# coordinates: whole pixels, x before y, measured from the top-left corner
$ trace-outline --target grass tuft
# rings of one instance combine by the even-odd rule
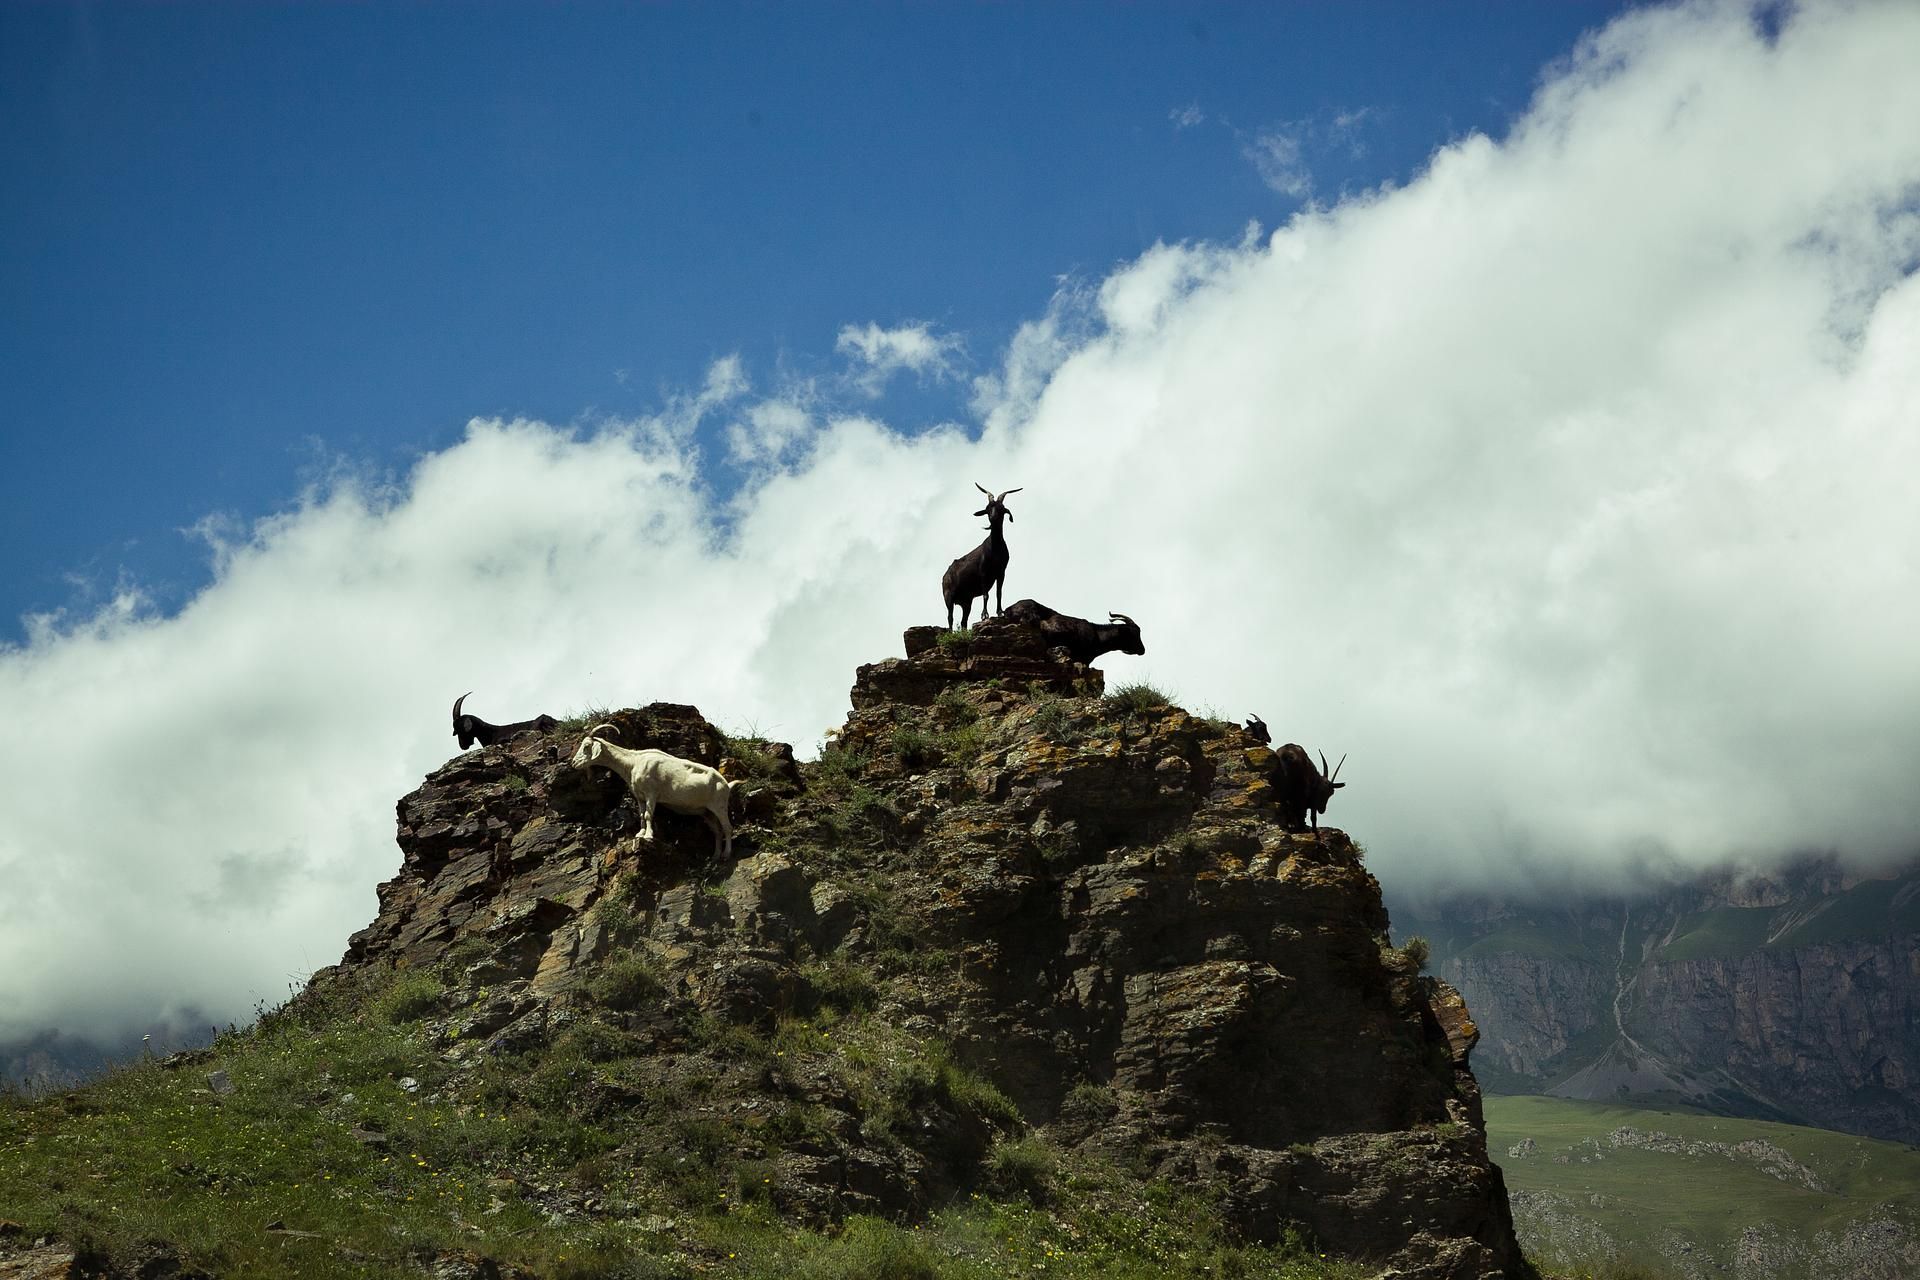
[[[892,751],[903,769],[910,773],[923,770],[939,762],[940,752],[936,738],[916,725],[904,723],[895,726],[890,739]]]
[[[445,992],[445,985],[436,977],[426,972],[410,972],[400,975],[373,1003],[373,1014],[388,1025],[397,1025],[419,1020],[434,1010]]]
[[[950,656],[963,656],[969,652],[973,635],[972,627],[943,631],[936,638],[936,644],[943,654]]]
[[[1033,1204],[1046,1204],[1056,1173],[1059,1158],[1049,1143],[1036,1135],[1029,1134],[1018,1138],[1000,1140],[989,1152],[987,1163],[989,1185],[1002,1195],[1023,1197]]]
[[[916,1233],[874,1217],[863,1215],[848,1219],[840,1235],[812,1254],[795,1273],[804,1280],[936,1280],[942,1273],[929,1248]]]
[[[1130,714],[1171,706],[1173,702],[1169,695],[1152,685],[1142,681],[1136,681],[1121,685],[1107,694],[1106,701],[1123,713]]]
[[[616,1011],[630,1011],[638,1009],[659,997],[666,988],[654,962],[644,955],[630,954],[609,961],[602,965],[588,984],[588,993],[597,1005]]]

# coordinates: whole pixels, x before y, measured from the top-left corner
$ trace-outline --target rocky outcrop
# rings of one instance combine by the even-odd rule
[[[693,1028],[725,1024],[768,1031],[851,982],[871,991],[872,1015],[906,1035],[934,1042],[1011,1098],[1019,1117],[1064,1147],[1114,1155],[1151,1174],[1214,1187],[1238,1228],[1257,1239],[1301,1230],[1329,1251],[1374,1261],[1407,1278],[1524,1277],[1499,1170],[1490,1162],[1469,1053],[1479,1033],[1456,992],[1388,949],[1380,888],[1343,832],[1287,833],[1275,805],[1272,752],[1237,728],[1143,698],[1102,698],[1100,674],[1047,649],[1031,629],[996,619],[955,637],[922,627],[907,633],[907,656],[860,668],[839,742],[817,763],[795,768],[779,744],[725,741],[690,708],[661,705],[618,714],[623,742],[662,746],[750,780],[733,863],[717,865],[700,821],[661,813],[656,840],[636,858],[624,849],[632,808],[618,787],[583,779],[566,765],[580,727],[522,737],[454,759],[397,806],[402,870],[380,889],[380,914],[317,987],[360,973],[433,966],[455,978],[442,1010],[451,1060],[525,1048],[565,1028],[616,963],[642,964],[646,996],[622,1002],[623,1033],[650,1047],[631,1079],[683,1077],[707,1050]],[[701,1059],[701,1074],[732,1081],[741,1110],[761,1094],[805,1103],[810,1136],[779,1154],[775,1202],[802,1217],[920,1214],[974,1180],[998,1119],[927,1087],[917,1095],[918,1125],[884,1127],[832,1072],[795,1066],[749,1073],[728,1061]]]

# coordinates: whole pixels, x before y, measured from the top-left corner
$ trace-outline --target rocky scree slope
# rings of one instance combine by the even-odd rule
[[[1325,1250],[1423,1278],[1531,1275],[1516,1246],[1500,1171],[1488,1159],[1478,1090],[1466,1060],[1477,1033],[1456,993],[1389,948],[1380,888],[1343,832],[1287,833],[1278,822],[1269,751],[1236,728],[1136,695],[1102,697],[1102,676],[999,619],[960,636],[909,630],[906,657],[859,668],[849,720],[819,763],[798,765],[785,745],[726,739],[689,707],[661,704],[606,715],[630,742],[721,765],[748,790],[731,865],[717,865],[704,824],[661,810],[654,844],[628,852],[634,809],[618,780],[569,768],[579,725],[460,755],[398,803],[399,874],[379,888],[380,914],[311,990],[398,969],[454,974],[433,1010],[452,1072],[539,1049],[594,1019],[612,1019],[625,1047],[619,1071],[583,1072],[569,1105],[661,1116],[647,1136],[599,1159],[637,1166],[688,1159],[685,1115],[705,1118],[700,1160],[752,1162],[779,1213],[822,1223],[860,1212],[912,1219],[978,1182],[991,1144],[1034,1125],[1055,1148],[1118,1159],[1141,1174],[1210,1189],[1237,1231],[1261,1241],[1297,1230]],[[847,1057],[782,1032],[824,1005],[858,1009],[904,1043],[941,1046],[939,1067],[890,1103],[861,1084]],[[794,1048],[760,1056],[729,1053],[727,1028]]]

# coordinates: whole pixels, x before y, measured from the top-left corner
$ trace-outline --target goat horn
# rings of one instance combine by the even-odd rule
[[[1110,612],[1109,616],[1111,620],[1116,620],[1131,625],[1137,625],[1131,618],[1126,615],[1118,613]]]
[[[461,714],[461,708],[465,697],[470,695],[472,691],[459,696],[453,706],[452,711],[452,715],[456,720]]]
[[[1322,776],[1328,773],[1323,749],[1319,752]]]
[[[976,488],[991,499],[994,496],[992,492],[979,485],[976,481]]]
[[[616,741],[619,731],[616,725],[609,722],[603,722],[594,726],[587,731],[586,737],[605,737],[603,730],[610,734],[615,735]]]
[[[1342,766],[1347,755],[1343,752],[1342,760],[1335,765],[1334,772],[1329,781],[1336,779],[1341,766]]]
[[[1017,487],[1003,492],[999,495],[999,499],[1003,501],[1005,497],[1015,493],[1023,491],[1023,487]]]

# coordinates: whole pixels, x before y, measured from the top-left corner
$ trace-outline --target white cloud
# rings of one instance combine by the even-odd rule
[[[1173,124],[1176,132],[1198,126],[1208,119],[1197,103],[1190,103],[1172,108],[1169,113],[1169,118]]]
[[[1305,119],[1280,123],[1249,133],[1236,130],[1242,154],[1270,189],[1293,200],[1305,200],[1315,195],[1314,159],[1335,155],[1345,163],[1362,158],[1367,153],[1366,132],[1379,113],[1375,107],[1327,109]]]
[[[1292,199],[1305,199],[1313,190],[1312,173],[1305,159],[1304,132],[1300,125],[1277,125],[1258,131],[1243,141],[1243,153],[1269,188]]]
[[[813,419],[804,404],[788,399],[759,401],[748,407],[741,419],[728,428],[729,455],[734,461],[751,464],[778,462],[809,435],[813,426]]]
[[[877,396],[892,375],[906,370],[922,378],[938,380],[956,376],[956,361],[964,350],[964,340],[957,334],[936,334],[929,323],[909,324],[886,330],[871,322],[865,326],[844,325],[837,338],[836,350],[856,363],[851,381],[871,396]]]
[[[491,719],[667,698],[807,744],[842,716],[852,666],[896,651],[903,626],[940,619],[939,571],[978,538],[972,483],[1023,487],[1008,589],[1090,617],[1116,608],[1141,620],[1149,654],[1104,663],[1235,717],[1257,710],[1283,739],[1350,756],[1330,819],[1354,832],[1389,884],[1505,875],[1523,855],[1566,877],[1652,856],[1699,863],[1820,848],[1884,858],[1920,845],[1912,762],[1920,756],[1920,516],[1910,478],[1920,472],[1919,132],[1886,123],[1920,118],[1920,9],[1807,6],[1769,44],[1733,5],[1630,13],[1560,66],[1505,142],[1463,138],[1404,186],[1301,215],[1262,242],[1157,247],[1095,286],[1066,290],[973,388],[985,432],[904,435],[868,418],[738,410],[769,458],[720,520],[700,479],[692,426],[745,401],[746,373],[731,359],[655,418],[580,430],[485,420],[392,488],[344,477],[285,514],[216,540],[217,581],[176,616],[161,617],[129,590],[92,618],[43,621],[0,659],[0,771],[8,790],[0,852],[0,1033],[54,1025],[83,1030],[199,1005],[225,1020],[340,951],[394,868],[392,801],[453,752],[446,716],[454,693]]]
[[[1365,126],[1377,118],[1379,112],[1371,106],[1334,112],[1327,129],[1327,135],[1330,143],[1342,148],[1350,159],[1358,159],[1366,154],[1367,148],[1363,135]]]
[[[1097,331],[1098,291],[1074,280],[1061,280],[1042,318],[1021,324],[1008,344],[1000,369],[974,378],[970,406],[990,437],[1011,430],[1032,415],[1053,374],[1066,359],[1092,339]]]

